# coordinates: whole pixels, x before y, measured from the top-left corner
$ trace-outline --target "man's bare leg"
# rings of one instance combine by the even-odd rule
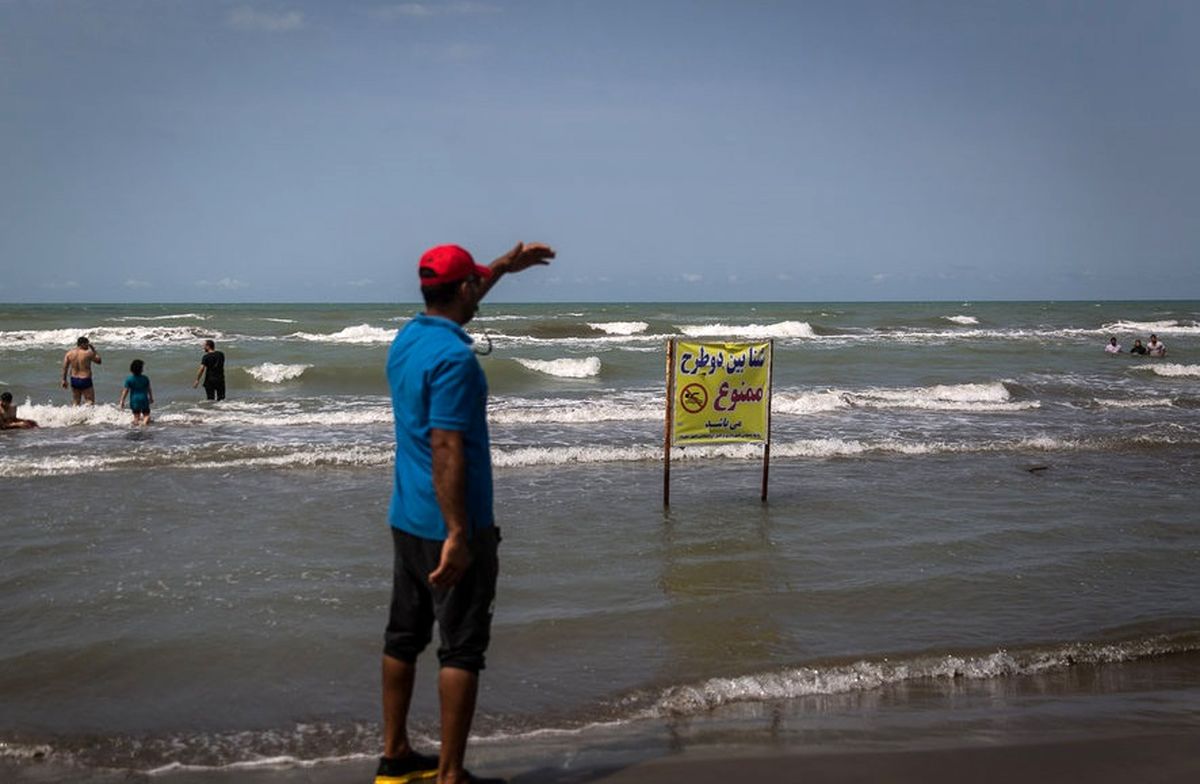
[[[478,684],[478,673],[453,667],[441,667],[439,674],[439,694],[441,709],[441,749],[439,761],[438,784],[455,784],[466,781],[464,766],[465,751],[475,709]]]
[[[407,717],[412,697],[416,668],[415,664],[384,655],[382,667],[383,737],[383,757],[396,758],[409,755],[411,748],[407,732]]]

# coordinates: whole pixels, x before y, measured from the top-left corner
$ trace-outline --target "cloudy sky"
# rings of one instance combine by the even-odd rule
[[[1145,0],[1024,2],[554,0],[404,3],[181,0],[0,0],[0,301],[410,301],[416,299],[415,259],[429,245],[457,241],[488,261],[517,240],[549,241],[561,251],[555,266],[505,282],[495,293],[506,301],[635,300],[1123,299],[1200,296],[1200,3]]]

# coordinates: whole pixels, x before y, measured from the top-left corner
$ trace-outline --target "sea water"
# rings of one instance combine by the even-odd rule
[[[1197,723],[1200,585],[1200,302],[1029,302],[487,305],[471,325],[488,379],[502,568],[492,650],[483,680],[472,754],[518,767],[531,754],[730,741],[905,747],[966,735],[991,740],[1020,726],[1029,737],[1094,725],[1097,732],[1144,723]],[[383,366],[388,344],[416,305],[0,305],[0,386],[41,429],[0,434],[0,769],[22,774],[56,762],[84,776],[116,771],[162,774],[369,757],[378,752],[378,666],[389,591],[390,543],[385,520],[394,440]],[[760,503],[761,446],[673,449],[670,509],[662,507],[665,342],[672,337],[775,340],[769,500]],[[105,360],[96,370],[96,407],[72,408],[59,383],[63,353],[86,333]],[[154,390],[153,425],[137,430],[115,404],[133,358],[143,359]],[[226,353],[227,400],[213,404],[192,386],[207,337]],[[437,737],[431,658],[420,675],[412,722],[420,743]],[[1165,359],[1103,353],[1110,334],[1127,348],[1153,331],[1168,345]]]

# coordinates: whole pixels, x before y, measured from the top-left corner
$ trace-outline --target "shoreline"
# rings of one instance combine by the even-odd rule
[[[1170,784],[1200,781],[1200,726],[1178,726],[1166,731],[1033,742],[976,743],[910,750],[805,750],[795,747],[714,746],[693,748],[622,761],[576,763],[573,755],[531,767],[473,765],[476,775],[505,777],[510,784],[664,784],[683,781],[706,784],[753,779],[803,781],[807,784],[849,784],[887,782],[898,784],[956,784],[960,781],[1005,784],[1015,781],[1112,783],[1143,782]],[[101,784],[156,781],[171,784],[339,784],[372,781],[374,758],[282,768],[166,772],[154,775],[124,771],[77,771],[54,765],[0,766],[6,781],[23,784],[64,780]]]

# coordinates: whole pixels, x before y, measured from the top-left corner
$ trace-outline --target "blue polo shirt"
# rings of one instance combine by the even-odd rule
[[[444,540],[448,534],[433,486],[430,432],[432,428],[462,432],[466,466],[467,509],[471,530],[493,526],[493,492],[489,438],[486,417],[487,385],[485,376],[471,347],[472,340],[457,323],[442,317],[417,314],[396,336],[388,353],[387,372],[394,416],[396,445],[393,493],[389,510],[389,525],[425,539]]]

